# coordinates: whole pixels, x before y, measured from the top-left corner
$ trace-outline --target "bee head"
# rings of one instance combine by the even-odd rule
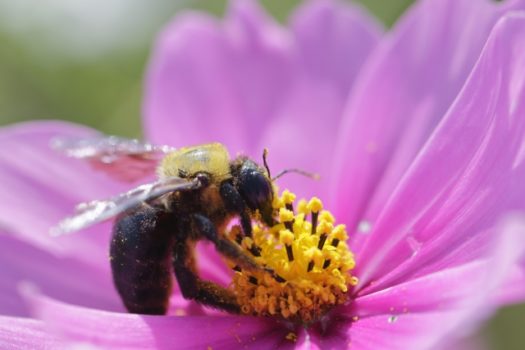
[[[238,164],[237,172],[235,171],[236,184],[237,189],[243,198],[248,207],[253,211],[259,210],[263,221],[270,226],[274,224],[272,204],[273,198],[273,189],[272,182],[266,171],[263,169],[253,161],[247,158],[243,158]]]

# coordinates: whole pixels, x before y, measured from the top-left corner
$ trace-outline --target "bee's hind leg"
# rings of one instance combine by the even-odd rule
[[[188,253],[188,248],[187,243],[183,245],[184,240],[180,240],[175,246],[174,256],[176,260],[174,264],[176,276],[184,297],[193,299],[204,304],[231,312],[240,313],[240,307],[237,303],[234,294],[229,290],[208,281],[204,281],[198,278],[192,269],[192,254]],[[235,262],[238,266],[244,270],[255,271],[261,271],[265,273],[269,273],[273,278],[278,278],[272,270],[266,267],[260,266],[249,256],[245,254],[235,243],[219,236],[211,220],[200,214],[193,214],[193,229],[198,231],[200,236],[212,242],[215,246],[218,252]]]
[[[174,247],[173,258],[173,265],[176,278],[184,298],[194,300],[202,304],[232,313],[240,313],[240,307],[236,301],[235,295],[230,291],[212,282],[201,280],[197,275],[195,269],[193,255],[193,249],[184,239],[176,243]]]

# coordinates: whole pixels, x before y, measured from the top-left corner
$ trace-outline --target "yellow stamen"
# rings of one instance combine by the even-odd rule
[[[323,206],[321,200],[316,197],[313,197],[308,203],[308,209],[313,212],[318,212],[322,210]]]
[[[291,192],[287,190],[284,190],[281,197],[282,201],[286,204],[291,204],[295,201],[296,195]]]
[[[282,222],[289,222],[293,221],[294,217],[294,213],[292,211],[285,208],[280,208],[279,213],[279,220]]]
[[[243,238],[241,248],[250,256],[250,247],[254,245],[260,248],[260,256],[251,256],[257,263],[273,272],[255,272],[236,269],[232,285],[243,313],[252,315],[275,316],[287,319],[309,322],[319,319],[322,315],[335,306],[344,303],[348,297],[346,292],[358,283],[357,278],[350,273],[355,265],[353,254],[349,250],[346,241],[348,236],[344,225],[335,225],[335,219],[329,211],[323,209],[323,203],[315,197],[308,202],[302,200],[297,203],[297,214],[293,211],[295,195],[288,191],[284,191],[281,197],[273,201],[273,206],[278,215],[279,223],[269,228],[259,221],[254,223],[252,239]],[[238,231],[235,225],[229,233]]]

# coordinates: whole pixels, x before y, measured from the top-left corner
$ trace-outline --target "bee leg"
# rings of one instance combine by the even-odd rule
[[[184,298],[194,300],[202,304],[223,310],[232,313],[240,313],[240,307],[236,301],[235,295],[230,291],[220,286],[208,281],[201,280],[197,275],[195,271],[193,255],[193,250],[184,239],[176,243],[174,247],[173,258],[173,265],[176,278]]]
[[[252,231],[251,220],[248,209],[242,197],[236,188],[230,183],[224,182],[220,188],[220,193],[223,200],[228,211],[233,212],[239,215],[240,219],[241,227],[245,236],[252,237]]]
[[[215,246],[218,252],[234,261],[241,268],[251,271],[262,271],[265,269],[256,264],[256,263],[252,258],[245,254],[236,244],[229,240],[223,238],[219,236],[216,229],[211,220],[200,214],[194,214],[193,221],[196,229],[200,234],[200,236],[212,242]]]
[[[110,246],[110,257],[114,283],[128,312],[144,314],[165,314],[167,310],[171,288],[171,275],[170,260],[173,237],[169,229],[171,221],[169,214],[160,209],[144,205],[125,213],[118,218],[113,228],[113,234]]]

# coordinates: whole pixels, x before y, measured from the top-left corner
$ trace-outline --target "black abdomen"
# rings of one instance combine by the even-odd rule
[[[170,231],[172,215],[164,210],[147,206],[142,206],[120,216],[115,223],[113,233],[110,250],[111,262],[114,283],[128,311],[133,313],[148,314],[166,314],[171,292],[171,251],[173,244],[173,235]]]

